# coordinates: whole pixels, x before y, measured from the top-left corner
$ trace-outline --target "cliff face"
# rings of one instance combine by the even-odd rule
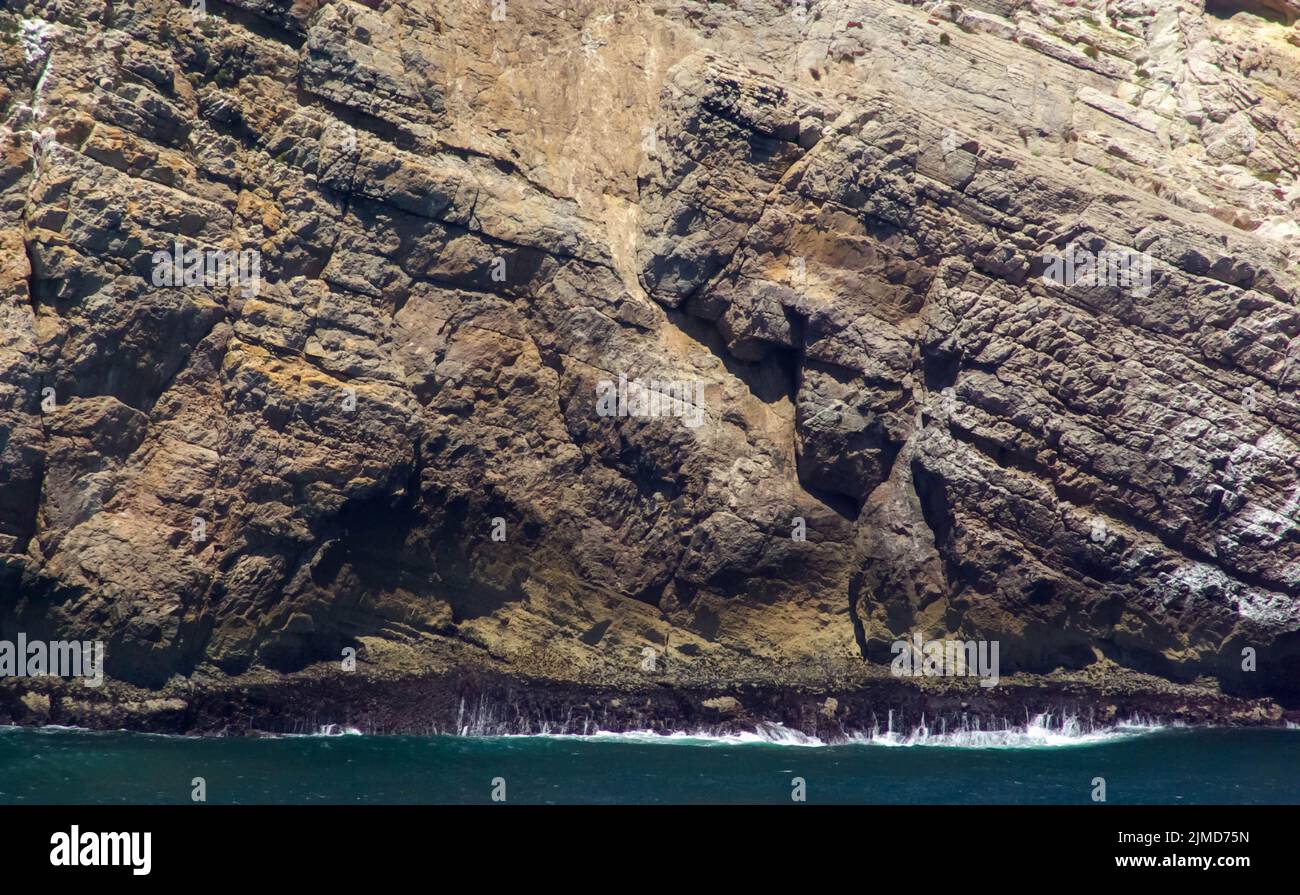
[[[208,691],[310,679],[323,705],[361,680],[433,680],[455,668],[574,688],[694,687],[706,692],[887,673],[891,641],[912,637],[998,640],[1002,673],[1019,684],[1190,694],[1164,708],[1231,695],[1258,718],[1300,698],[1300,179],[1300,3],[1182,0],[810,1],[208,0],[201,15],[168,0],[0,0],[0,635],[104,640],[109,701],[160,687],[173,714]],[[176,252],[255,252],[237,280],[167,281]],[[10,715],[96,723],[80,687],[52,703],[10,698]],[[1142,276],[1061,278],[1053,259],[1126,258]],[[346,648],[360,650],[357,671],[338,671]],[[19,680],[9,694],[54,684]]]

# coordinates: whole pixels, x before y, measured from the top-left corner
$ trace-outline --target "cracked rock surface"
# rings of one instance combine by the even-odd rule
[[[92,694],[54,681],[0,681],[0,713],[23,721],[27,688],[53,693],[53,721],[218,728],[207,694],[307,687],[285,715],[314,716],[366,680],[437,681],[472,670],[518,686],[562,685],[569,706],[602,692],[699,691],[700,702],[648,709],[669,727],[704,706],[744,704],[743,686],[848,691],[888,677],[892,642],[908,638],[998,640],[1002,671],[1027,705],[1038,688],[1072,687],[1101,707],[1115,691],[1172,715],[1274,721],[1300,702],[1300,52],[1294,0],[892,0],[567,2],[424,0],[208,0],[204,16],[168,0],[0,0],[0,637],[102,639],[111,686]],[[1047,258],[1071,249],[1139,254],[1151,264],[1149,285],[1055,281]],[[158,255],[188,249],[256,254],[256,279],[158,285]],[[378,687],[354,709],[399,718],[410,689]],[[610,387],[661,412],[605,415],[598,400]]]

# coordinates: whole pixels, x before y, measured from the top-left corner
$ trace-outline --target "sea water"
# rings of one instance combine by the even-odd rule
[[[1145,724],[1099,729],[1041,716],[1023,725],[946,732],[922,726],[910,731],[877,730],[851,741],[828,744],[774,724],[740,735],[626,733],[585,736],[371,736],[331,725],[317,735],[252,738],[183,737],[60,729],[0,728],[0,804],[136,804],[193,802],[199,777],[206,802],[222,804],[488,804],[495,798],[509,803],[692,804],[790,804],[799,793],[811,804],[1064,804],[1093,802],[1097,776],[1105,779],[1108,804],[1205,804],[1300,803],[1300,730],[1176,728]]]

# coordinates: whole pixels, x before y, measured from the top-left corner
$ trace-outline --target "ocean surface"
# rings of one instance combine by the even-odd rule
[[[491,803],[494,795],[514,804],[789,803],[801,792],[809,804],[1067,804],[1092,802],[1098,777],[1104,778],[1107,804],[1300,804],[1300,731],[1138,727],[1086,731],[1068,723],[1055,725],[1037,720],[1018,729],[945,735],[923,730],[839,744],[822,744],[776,726],[740,737],[637,734],[587,736],[365,736],[331,727],[319,735],[266,738],[195,738],[66,729],[0,728],[0,804],[125,804],[190,803],[201,779],[208,804]]]

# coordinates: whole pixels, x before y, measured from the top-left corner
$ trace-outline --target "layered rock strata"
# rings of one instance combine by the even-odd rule
[[[0,680],[0,718],[211,731],[359,720],[376,729],[460,729],[468,705],[495,704],[520,727],[750,725],[767,718],[811,729],[862,730],[887,713],[1010,716],[1048,704],[1106,719],[1145,713],[1203,721],[1279,722],[1300,700],[1300,178],[1300,48],[1292,0],[979,0],[443,2],[439,0],[208,0],[199,11],[165,0],[0,0],[0,636],[103,641],[107,686],[39,679]],[[998,642],[1002,684],[892,677],[895,642],[923,639]],[[1064,256],[1125,261],[1102,276],[1059,276]],[[188,257],[209,265],[186,280]]]

